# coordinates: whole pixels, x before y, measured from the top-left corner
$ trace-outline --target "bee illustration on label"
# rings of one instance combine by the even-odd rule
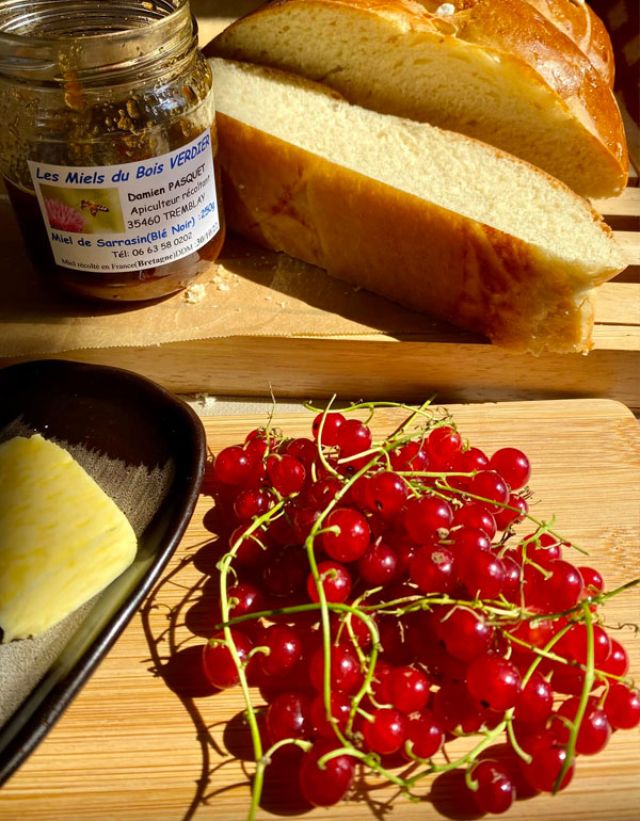
[[[90,211],[91,216],[96,217],[98,213],[108,213],[110,209],[106,206],[95,202],[90,200],[83,199],[81,202],[81,209],[86,209]]]

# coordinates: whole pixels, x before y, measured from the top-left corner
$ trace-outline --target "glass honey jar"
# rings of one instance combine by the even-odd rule
[[[186,0],[2,0],[0,14],[0,169],[31,259],[42,274],[73,293],[102,300],[138,301],[158,298],[187,287],[205,272],[220,251],[225,235],[216,163],[215,115],[211,69],[197,46],[197,28]]]

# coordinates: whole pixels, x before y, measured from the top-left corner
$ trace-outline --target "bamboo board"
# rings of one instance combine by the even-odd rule
[[[242,766],[228,751],[240,749],[237,716],[242,707],[239,694],[232,692],[209,696],[194,691],[196,679],[193,664],[210,626],[202,570],[212,563],[213,539],[209,499],[202,498],[183,542],[149,599],[72,705],[39,748],[0,791],[0,817],[5,821],[177,821],[196,820],[239,821],[247,816],[249,765]],[[507,445],[522,447],[530,456],[534,470],[531,483],[536,495],[535,515],[544,518],[556,513],[558,531],[591,551],[590,562],[603,571],[609,590],[638,574],[640,542],[640,434],[635,420],[625,407],[602,399],[465,406],[452,409],[463,435],[489,451]],[[516,803],[505,817],[511,821],[633,821],[640,805],[640,748],[637,731],[615,734],[602,755],[580,759],[572,786],[555,798],[544,796]],[[400,798],[384,813],[381,804],[392,794],[386,789],[362,791],[338,807],[301,814],[286,804],[292,785],[283,782],[268,794],[270,810],[262,809],[259,818],[308,817],[310,821],[387,818],[400,821],[478,817],[452,812],[452,794],[445,789],[437,792],[437,808],[430,803],[410,804]],[[265,418],[228,417],[205,421],[210,446],[214,451],[238,441]],[[636,590],[607,605],[607,625],[638,621],[640,598]],[[620,637],[630,651],[633,675],[640,676],[640,639],[626,628]],[[277,423],[291,435],[308,433],[309,420],[294,417]],[[399,418],[381,413],[379,430],[389,432]]]

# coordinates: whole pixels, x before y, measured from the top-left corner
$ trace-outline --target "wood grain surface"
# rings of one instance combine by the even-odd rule
[[[243,704],[236,691],[212,695],[202,687],[199,668],[200,651],[214,621],[211,586],[206,582],[216,557],[216,517],[209,498],[202,497],[184,540],[155,590],[103,663],[43,743],[0,792],[0,817],[5,821],[184,821],[191,818],[239,821],[247,816],[251,762],[241,763],[233,754],[247,755],[248,750],[239,719]],[[601,568],[609,590],[638,574],[640,550],[640,437],[636,420],[621,404],[599,400],[470,405],[451,408],[463,436],[489,451],[508,445],[522,447],[534,463],[531,485],[535,495],[535,515],[543,519],[556,514],[558,531],[590,552],[589,560],[578,560]],[[603,754],[580,758],[573,783],[563,794],[517,802],[504,818],[585,821],[637,821],[640,802],[640,739],[637,731],[615,733]],[[348,801],[332,809],[306,812],[288,802],[294,791],[286,778],[269,787],[259,818],[360,819],[470,819],[479,816],[455,810],[455,786],[441,782],[417,805],[398,799],[386,805],[393,792],[379,783],[358,789]],[[210,446],[214,451],[242,440],[250,429],[265,422],[264,418],[221,417],[205,421]],[[637,589],[607,604],[605,617],[608,627],[638,620],[640,599]],[[640,675],[640,640],[627,628],[615,632],[630,650],[633,675]],[[291,435],[308,433],[309,418],[280,418],[277,425]],[[399,419],[396,412],[379,414],[376,432],[389,432]]]
[[[336,336],[287,333],[287,324],[276,318],[260,336],[247,327],[247,334],[221,335],[213,338],[121,347],[112,339],[108,347],[87,349],[71,344],[55,355],[61,358],[122,367],[139,372],[175,392],[247,395],[322,396],[333,393],[370,398],[393,394],[407,401],[420,401],[424,395],[436,394],[442,402],[510,401],[542,398],[607,397],[620,401],[640,412],[640,191],[637,174],[631,174],[628,188],[620,197],[595,202],[628,255],[629,268],[597,291],[594,349],[589,355],[514,355],[457,329],[439,324],[434,332],[427,317],[424,334],[407,333],[405,328],[389,328],[382,310],[378,333]],[[204,45],[235,18],[256,8],[262,0],[191,0],[199,24],[200,42]],[[0,237],[0,255],[19,272],[26,263],[23,252],[13,250],[10,237]],[[48,354],[46,349],[0,358],[0,366]],[[322,309],[309,303],[306,309],[322,320]],[[0,317],[0,339],[10,333]],[[274,284],[274,297],[280,296]]]

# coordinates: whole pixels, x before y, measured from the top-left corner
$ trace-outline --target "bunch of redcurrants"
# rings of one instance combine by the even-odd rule
[[[613,731],[640,724],[640,695],[626,678],[630,664],[624,647],[599,624],[598,605],[605,599],[603,579],[595,568],[569,560],[578,552],[528,512],[530,465],[525,453],[507,446],[490,455],[463,442],[452,421],[425,408],[416,409],[384,440],[375,443],[361,407],[342,412],[320,412],[315,416],[310,437],[288,438],[268,427],[250,432],[243,443],[219,451],[206,478],[206,488],[234,521],[227,552],[221,562],[219,627],[204,650],[204,668],[210,683],[219,688],[243,685],[258,765],[254,788],[259,791],[262,771],[276,750],[291,744],[305,751],[297,760],[301,793],[310,804],[328,806],[341,800],[351,787],[357,768],[380,775],[412,794],[425,776],[463,767],[466,784],[480,812],[506,812],[517,795],[562,789],[571,781],[576,756],[600,753]],[[460,736],[474,738],[455,761],[443,753]],[[258,686],[268,703],[256,710],[249,688]],[[532,523],[527,534],[516,535],[525,519]]]

